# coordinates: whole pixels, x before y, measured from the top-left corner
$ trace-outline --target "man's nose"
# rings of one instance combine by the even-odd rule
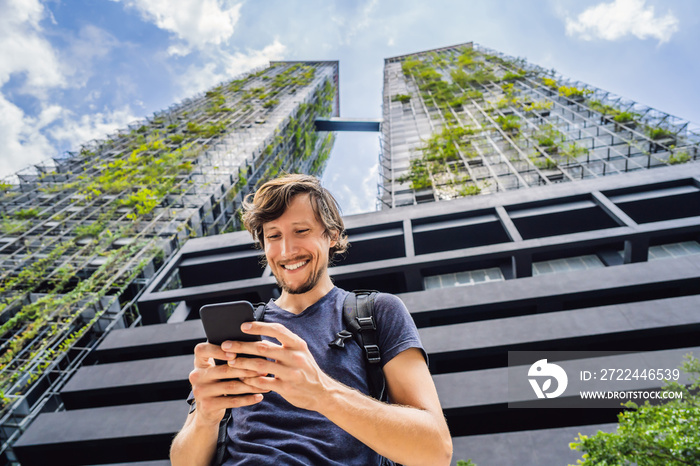
[[[282,239],[282,256],[285,258],[290,258],[294,256],[296,252],[296,242],[294,238],[287,237]]]

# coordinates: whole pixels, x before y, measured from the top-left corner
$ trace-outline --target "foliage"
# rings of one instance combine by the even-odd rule
[[[299,64],[295,64],[284,71],[276,75],[272,81],[270,86],[274,89],[277,89],[289,86],[295,87],[308,85],[313,79],[315,75],[315,68],[311,66]]]
[[[29,227],[28,221],[13,218],[3,215],[0,219],[0,232],[4,234],[11,235],[16,233],[20,233],[26,231]]]
[[[402,103],[403,104],[407,103],[411,100],[411,96],[410,95],[402,94],[397,94],[393,96],[391,100],[395,102],[398,101]]]
[[[459,189],[459,195],[464,197],[473,195],[477,195],[481,192],[481,188],[475,185],[465,185]]]
[[[178,134],[173,134],[168,137],[169,141],[174,144],[177,145],[181,144],[184,140],[185,139],[184,135]]]
[[[193,135],[200,136],[204,136],[208,138],[211,138],[225,131],[225,123],[208,123],[201,125],[194,122],[188,122],[186,126],[186,131]]]
[[[15,218],[21,220],[33,219],[39,216],[39,210],[36,208],[30,208],[26,209],[21,209],[15,212],[14,215]]]
[[[647,401],[642,406],[629,401],[625,406],[631,410],[621,412],[618,416],[619,425],[616,433],[599,432],[590,437],[580,434],[570,445],[571,450],[583,451],[583,458],[576,463],[582,466],[602,465],[607,466],[617,465],[662,466],[700,465],[700,360],[688,354],[681,367],[690,377],[690,386],[686,387],[676,382],[667,382],[662,390],[682,393],[682,398],[675,398],[663,404],[652,405]]]
[[[81,225],[77,227],[74,232],[77,239],[85,237],[94,237],[104,230],[105,226],[104,222],[97,221],[86,225]]]
[[[478,466],[470,459],[466,460],[458,460],[456,464],[456,466]]]
[[[123,205],[134,208],[136,212],[131,212],[126,217],[132,220],[136,220],[139,217],[150,213],[158,204],[158,197],[156,192],[148,188],[141,188],[135,193],[129,195],[122,203]]]
[[[691,159],[690,155],[686,152],[680,152],[675,154],[671,154],[668,159],[668,163],[672,165],[685,163],[691,160]]]
[[[523,110],[527,112],[538,111],[549,110],[553,108],[553,102],[549,101],[535,101],[527,103],[523,106]]]
[[[396,180],[400,182],[410,182],[411,189],[418,190],[429,188],[433,185],[431,174],[435,176],[442,174],[447,175],[451,185],[455,183],[456,170],[451,169],[450,163],[460,160],[460,153],[466,157],[471,158],[475,154],[470,150],[469,136],[474,135],[477,131],[467,127],[446,125],[439,133],[433,134],[420,149],[421,156],[410,161],[409,172]],[[478,194],[479,187],[474,186],[465,189],[464,195]]]
[[[616,114],[613,118],[614,121],[622,124],[634,121],[635,117],[639,116],[633,112],[629,112],[625,111],[626,112],[620,112]]]
[[[526,75],[526,73],[524,70],[520,70],[516,73],[514,73],[510,71],[507,71],[502,78],[503,81],[514,81],[523,79]]]
[[[603,115],[612,115],[614,116],[620,113],[621,111],[611,106],[594,99],[590,99],[588,102],[589,107],[593,110],[599,112]]]
[[[535,166],[540,169],[549,170],[554,169],[558,166],[556,162],[550,158],[546,157],[530,157]]]
[[[558,89],[559,95],[569,98],[574,97],[584,97],[584,96],[592,93],[592,91],[588,89],[580,89],[575,87],[563,86],[559,86]]]
[[[538,145],[547,148],[556,146],[564,140],[564,135],[556,129],[550,124],[540,126],[539,130],[534,135],[535,141],[536,139]]]
[[[544,85],[551,88],[556,89],[558,88],[558,84],[556,81],[556,80],[549,78],[543,78],[542,81]]]
[[[457,59],[457,63],[464,68],[469,68],[475,65],[476,61],[475,59],[477,55],[476,51],[471,48],[465,48]]]
[[[1,181],[0,182],[0,191],[6,192],[13,187],[13,185],[9,183]]]
[[[567,145],[561,152],[562,156],[569,161],[573,161],[577,160],[581,156],[589,154],[589,149],[579,145],[574,142]]]
[[[660,127],[650,128],[649,127],[648,132],[649,137],[653,140],[657,140],[675,137],[674,133],[664,128]]]
[[[512,115],[501,116],[497,116],[496,121],[503,131],[509,132],[516,133],[520,130],[520,126],[519,117],[516,115],[510,114]]]

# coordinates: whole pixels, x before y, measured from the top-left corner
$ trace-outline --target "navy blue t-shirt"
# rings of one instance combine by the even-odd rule
[[[268,392],[260,403],[251,406],[233,409],[228,431],[228,450],[230,457],[224,465],[255,465],[264,464],[287,465],[363,465],[380,464],[379,455],[317,412],[294,407],[276,393]],[[264,322],[279,322],[306,341],[311,353],[322,370],[335,379],[366,394],[369,392],[363,351],[353,339],[346,340],[344,349],[329,347],[329,343],[335,339],[337,333],[345,328],[342,317],[343,303],[347,292],[336,287],[317,302],[297,315],[284,311],[271,301],[267,304]],[[394,295],[380,293],[375,300],[374,314],[378,329],[377,336],[383,365],[408,348],[418,348],[425,354],[415,325],[403,302]]]

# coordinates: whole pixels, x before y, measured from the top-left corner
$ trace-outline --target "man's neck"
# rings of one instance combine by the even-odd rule
[[[324,279],[320,280],[318,284],[311,290],[302,294],[291,294],[283,290],[281,297],[274,301],[276,305],[282,309],[294,314],[299,314],[325,296],[334,286],[328,275]]]

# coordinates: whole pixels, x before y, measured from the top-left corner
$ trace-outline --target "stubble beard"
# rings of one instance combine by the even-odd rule
[[[275,275],[278,286],[286,293],[294,295],[307,293],[313,289],[319,282],[327,267],[326,264],[320,268],[312,272],[306,282],[294,289],[279,276]]]

